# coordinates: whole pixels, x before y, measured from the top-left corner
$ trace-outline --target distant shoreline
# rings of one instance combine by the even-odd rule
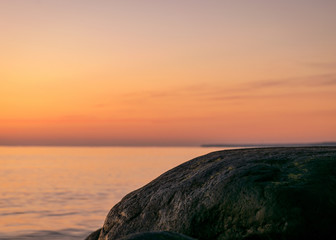
[[[203,144],[199,146],[204,147],[206,148],[209,147],[300,147],[319,146],[336,146],[336,142],[322,142],[320,143],[287,143],[281,144],[283,143],[267,144]]]
[[[240,144],[234,143],[221,143],[194,145],[187,145],[189,144],[183,145],[184,144],[178,145],[179,144],[173,145],[154,145],[156,144],[150,145],[151,144],[145,145],[118,145],[110,144],[112,145],[104,144],[93,145],[87,144],[68,144],[70,145],[62,144],[54,144],[56,145],[50,144],[0,144],[0,147],[80,147],[101,148],[110,147],[133,148],[131,147],[140,148],[157,148],[164,147],[162,148],[177,147],[198,147],[209,148],[218,147],[223,148],[223,147],[227,148],[231,148],[262,147],[306,147],[313,146],[311,147],[318,146],[336,146],[336,142],[317,142],[315,143],[263,143],[257,144],[251,143],[244,143]]]

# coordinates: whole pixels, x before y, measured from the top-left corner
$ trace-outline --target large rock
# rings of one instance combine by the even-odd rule
[[[158,232],[144,232],[132,234],[126,236],[118,239],[119,240],[196,240],[196,239],[177,233],[165,231],[162,231]],[[90,234],[86,239],[87,240],[94,240],[98,239],[101,229],[98,229],[98,230]]]
[[[165,173],[145,186],[127,195],[111,209],[102,228],[93,239],[97,239],[98,235],[100,240],[112,240],[121,238],[131,234],[152,231],[170,231],[184,234],[197,239],[225,240],[240,239],[336,239],[335,225],[336,221],[336,147],[305,147],[303,148],[276,148],[232,150],[216,152],[193,159]]]
[[[161,232],[150,232],[140,233],[129,235],[118,240],[196,240],[194,239],[184,235],[172,232],[163,231]]]

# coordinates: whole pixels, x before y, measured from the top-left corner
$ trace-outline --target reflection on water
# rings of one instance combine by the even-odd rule
[[[129,192],[147,183],[165,171],[185,161],[195,157],[218,149],[211,148],[181,147],[158,148],[148,147],[140,148],[126,147],[0,147],[0,239],[82,239],[90,232],[102,226],[104,219],[110,208]]]

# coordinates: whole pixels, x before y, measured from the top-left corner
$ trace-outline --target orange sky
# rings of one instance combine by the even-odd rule
[[[258,0],[254,1],[184,0],[161,1],[155,0],[134,1],[44,0],[5,0],[0,2],[0,145],[195,145],[209,143],[278,143],[336,141],[336,2],[331,0],[313,1],[278,1]]]

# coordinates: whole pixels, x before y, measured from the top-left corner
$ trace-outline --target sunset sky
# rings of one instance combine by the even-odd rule
[[[195,145],[213,143],[282,143],[336,141],[336,0],[283,0],[279,1],[261,0],[230,1],[220,0],[127,0],[117,1],[109,0],[0,0],[0,145]]]

